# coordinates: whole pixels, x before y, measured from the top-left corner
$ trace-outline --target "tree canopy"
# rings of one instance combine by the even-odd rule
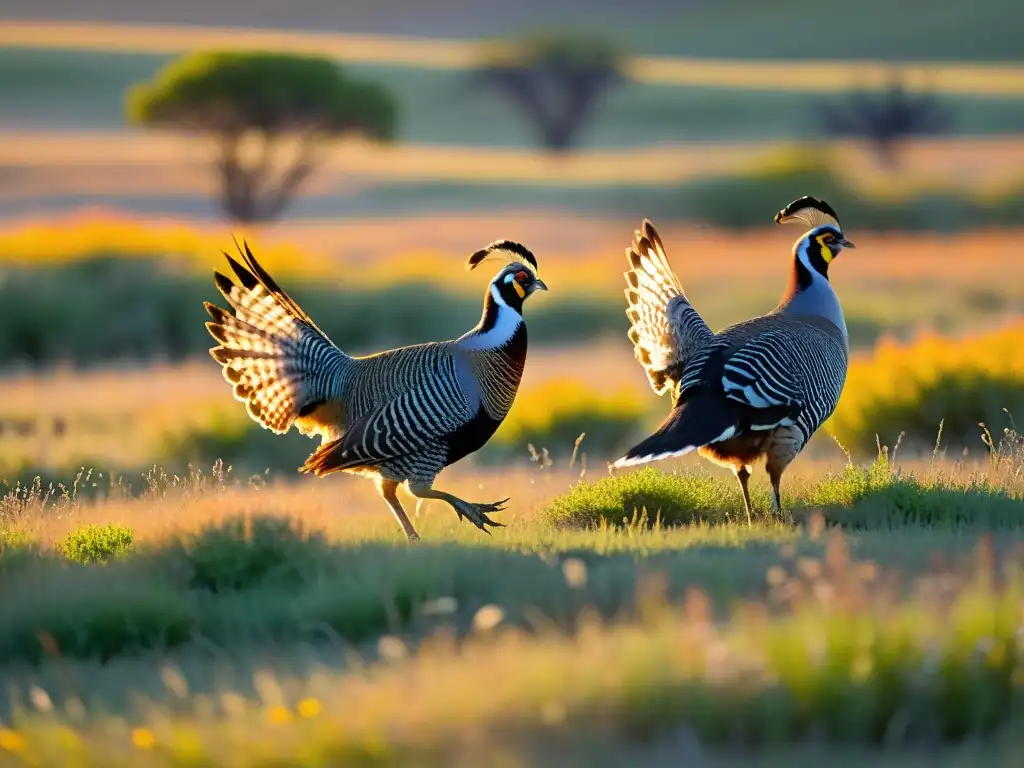
[[[600,38],[556,32],[540,32],[497,45],[485,55],[475,69],[474,80],[494,88],[512,102],[536,128],[545,147],[552,152],[565,152],[571,148],[585,122],[591,118],[599,98],[611,87],[623,81],[622,55],[611,43]]]
[[[222,175],[225,211],[234,218],[247,221],[273,218],[281,213],[312,169],[315,151],[329,140],[351,132],[387,142],[395,136],[397,104],[383,86],[349,77],[342,68],[327,58],[280,53],[229,51],[190,54],[170,63],[149,82],[131,87],[126,99],[126,113],[132,124],[195,132],[216,137],[222,152],[218,164]],[[298,139],[301,147],[292,165],[284,170],[276,184],[270,181],[270,145],[285,137]],[[244,137],[255,135],[265,144],[261,159],[247,165],[241,158],[238,147]]]
[[[886,167],[892,169],[898,166],[897,149],[901,141],[913,136],[937,134],[948,129],[952,121],[952,113],[934,94],[926,92],[913,93],[907,89],[902,78],[895,72],[890,75],[888,86],[882,91],[863,90],[850,93],[845,98],[815,101],[814,107],[819,125],[827,135],[860,139],[869,142],[880,162]]]

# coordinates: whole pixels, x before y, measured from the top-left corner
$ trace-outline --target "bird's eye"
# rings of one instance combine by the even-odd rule
[[[825,233],[822,238],[822,242],[826,244],[832,244],[836,238],[830,233]]]
[[[518,282],[523,283],[528,282],[529,275],[524,269],[516,273],[515,278]]]

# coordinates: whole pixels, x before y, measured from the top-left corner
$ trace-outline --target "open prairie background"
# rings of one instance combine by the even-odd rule
[[[0,507],[0,765],[581,765],[864,765],[1019,765],[1024,759],[1024,443],[1014,419],[1024,414],[1024,68],[1021,10],[1009,0],[885,3],[611,0],[328,3],[7,0],[0,12],[0,477],[8,486]],[[210,278],[237,235],[339,345],[353,354],[461,334],[478,320],[486,276],[463,270],[465,256],[498,237],[529,245],[551,290],[527,306],[532,349],[514,411],[486,448],[442,473],[436,486],[473,500],[512,499],[488,538],[434,501],[413,516],[423,541],[408,546],[370,482],[351,476],[312,481],[294,474],[313,444],[299,435],[274,436],[249,421],[208,356],[201,300],[218,298]],[[855,244],[830,270],[849,324],[853,362],[840,407],[785,476],[782,514],[772,514],[763,473],[752,482],[756,514],[748,526],[734,478],[692,457],[610,477],[605,463],[656,425],[669,407],[652,393],[625,337],[622,255],[642,217],[654,219],[689,297],[714,328],[772,309],[784,286],[795,229],[771,226],[773,212],[803,193],[834,202]],[[182,54],[207,49],[266,50],[330,56],[350,74],[385,86],[398,104],[396,141],[343,140],[330,147],[290,208],[273,222],[235,224],[221,214],[212,141],[128,124],[124,94]],[[621,47],[627,81],[605,93],[564,157],[540,151],[530,122],[498,92],[471,86],[471,69],[494,44],[540,27],[592,33]],[[885,85],[896,71],[910,94],[928,94],[952,118],[939,134],[907,137],[889,168],[866,141],[825,136],[816,117],[826,100]]]

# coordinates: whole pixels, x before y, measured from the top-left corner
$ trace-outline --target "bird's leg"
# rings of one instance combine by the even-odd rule
[[[487,526],[496,527],[504,527],[502,523],[491,520],[487,515],[503,510],[508,499],[489,504],[468,502],[448,493],[432,488],[428,483],[410,483],[409,490],[416,498],[425,500],[438,499],[446,502],[455,510],[460,519],[466,518],[481,530],[489,534]]]
[[[776,514],[782,512],[782,508],[780,491],[781,479],[784,471],[790,462],[787,460],[772,461],[770,458],[766,467],[771,482],[772,490],[772,502],[773,510]]]
[[[377,483],[378,491],[391,508],[395,517],[409,540],[418,540],[419,536],[403,508],[397,496],[397,491],[399,484],[395,481],[378,478]]]
[[[782,512],[782,508],[780,491],[781,479],[785,470],[798,454],[801,446],[791,434],[777,433],[767,453],[766,470],[771,481],[773,496],[772,500],[773,512],[778,513]]]
[[[735,473],[740,485],[743,497],[748,524],[748,527],[752,525],[751,519],[752,511],[752,506],[749,494],[748,483],[751,473],[749,466],[740,466],[735,469]]]
[[[414,513],[415,518],[419,520],[421,513],[421,508],[425,506],[426,501],[423,497],[418,497],[416,501],[416,505]]]

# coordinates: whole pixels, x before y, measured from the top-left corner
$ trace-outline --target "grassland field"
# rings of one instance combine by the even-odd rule
[[[1024,412],[1018,210],[1022,80],[1016,6],[1007,0],[883,3],[693,2],[670,12],[649,3],[588,5],[589,28],[614,33],[638,81],[608,95],[579,152],[559,163],[524,148],[532,139],[522,120],[494,96],[465,88],[467,66],[485,39],[527,27],[536,4],[437,2],[428,18],[399,0],[357,7],[180,1],[173,6],[92,0],[87,28],[14,19],[85,19],[85,7],[15,0],[0,20],[0,766],[1014,766],[1024,763],[1024,444],[1013,419]],[[552,291],[531,307],[531,355],[520,397],[494,446],[442,473],[436,486],[476,502],[512,497],[491,537],[459,521],[439,502],[414,514],[419,544],[407,543],[371,483],[357,477],[297,478],[294,469],[314,444],[294,434],[282,439],[255,427],[232,396],[204,350],[201,299],[230,235],[245,236],[288,289],[353,354],[463,331],[476,319],[484,277],[460,270],[464,256],[497,237],[511,237],[532,246]],[[878,229],[850,224],[858,248],[834,266],[833,279],[849,317],[855,364],[839,411],[785,476],[782,513],[770,513],[768,483],[760,469],[751,484],[756,512],[749,526],[734,478],[694,457],[610,475],[604,460],[654,425],[669,404],[654,398],[624,336],[622,253],[641,217],[653,216],[690,298],[714,328],[773,307],[795,232],[769,226],[771,214],[810,183],[831,191],[837,178],[853,216],[885,223],[884,204],[910,208]],[[341,144],[286,219],[260,228],[215,224],[209,146],[123,128],[123,90],[190,45],[255,43],[336,55],[359,74],[384,81],[400,97],[400,143],[388,148]],[[879,79],[878,61],[908,61],[913,85],[934,86],[956,115],[952,135],[907,143],[898,176],[881,170],[862,145],[815,142],[810,117],[815,97]],[[764,207],[765,227],[696,225],[695,200],[742,194],[741,207]],[[800,189],[734,187],[781,168]],[[1009,200],[986,229],[970,222],[974,205]],[[551,23],[572,22],[579,1],[542,10]],[[451,327],[416,320],[445,300]],[[188,37],[174,24],[224,25]]]
[[[561,468],[490,471],[454,467],[443,486],[466,497],[515,496],[506,527],[487,539],[432,504],[416,520],[425,539],[415,547],[402,542],[371,486],[354,478],[300,484],[261,484],[208,474],[177,481],[157,478],[143,498],[91,502],[65,496],[45,506],[35,497],[5,500],[6,540],[0,554],[0,642],[11,703],[0,708],[0,748],[31,763],[96,765],[263,764],[275,758],[293,764],[437,765],[488,760],[510,765],[593,764],[595,750],[617,755],[763,760],[807,759],[828,744],[840,760],[873,743],[895,764],[911,764],[922,748],[945,760],[975,753],[1010,760],[1022,681],[1019,664],[1021,513],[1017,456],[1012,445],[992,463],[910,462],[898,473],[883,460],[869,470],[809,462],[796,466],[786,490],[787,517],[760,512],[752,527],[737,518],[739,495],[731,476],[684,462],[675,475],[651,470],[600,481],[601,472]],[[766,510],[767,490],[758,483],[755,504]]]

